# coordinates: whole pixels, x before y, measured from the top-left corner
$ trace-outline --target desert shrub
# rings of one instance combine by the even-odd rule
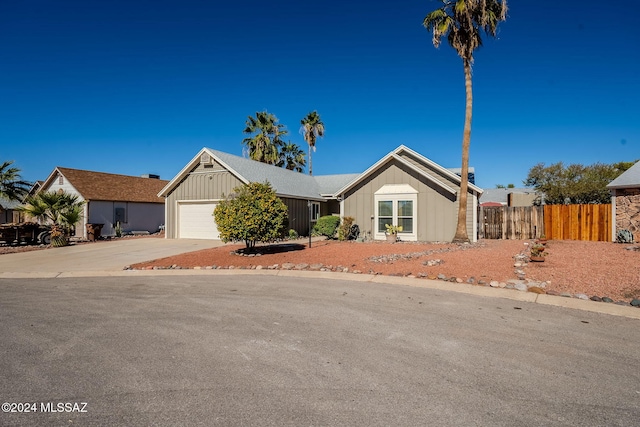
[[[323,235],[330,239],[334,238],[338,226],[340,222],[340,218],[338,216],[328,215],[319,218],[313,228],[313,232],[318,235]]]
[[[342,241],[347,240],[349,239],[350,231],[352,226],[355,219],[356,218],[348,216],[342,218],[342,222],[339,227],[338,230],[338,240]]]
[[[217,205],[213,213],[220,235],[221,240],[225,242],[234,241],[244,241],[247,249],[255,248],[255,242],[272,242],[283,236],[287,217],[287,207],[276,195],[269,183],[261,183],[253,182],[234,189],[234,193],[226,198]]]
[[[298,232],[297,231],[293,229],[289,229],[288,235],[289,237],[289,239],[294,240],[298,238],[299,236]]]

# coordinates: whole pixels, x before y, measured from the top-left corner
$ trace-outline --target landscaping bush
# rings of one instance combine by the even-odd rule
[[[219,231],[221,240],[225,242],[234,241],[244,241],[247,249],[255,248],[255,242],[272,242],[282,237],[287,223],[287,207],[276,195],[269,183],[261,183],[253,182],[234,189],[234,193],[219,203],[216,207],[213,214]]]
[[[329,215],[327,216],[323,216],[319,218],[313,228],[314,234],[321,235],[325,236],[330,239],[334,238],[338,226],[340,222],[340,218],[337,216]]]

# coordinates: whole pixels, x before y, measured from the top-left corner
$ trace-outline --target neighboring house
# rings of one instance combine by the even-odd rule
[[[484,189],[480,201],[480,206],[486,207],[495,206],[507,206],[511,207],[524,206],[532,206],[540,197],[538,193],[534,190],[529,188],[493,188],[489,189]]]
[[[309,176],[204,147],[157,195],[166,198],[166,237],[218,239],[219,235],[212,213],[218,203],[240,185],[251,182],[269,182],[288,208],[290,228],[303,235],[308,235],[310,227],[318,217],[326,215],[352,216],[362,232],[375,239],[384,239],[385,224],[403,225],[403,231],[399,235],[400,240],[451,241],[455,234],[460,176],[404,146],[399,146],[361,174]],[[477,241],[477,213],[478,199],[483,190],[470,183],[468,193],[467,225],[470,240]]]
[[[157,232],[164,223],[164,200],[156,195],[169,181],[159,179],[157,175],[147,175],[139,177],[56,167],[45,181],[41,185],[38,191],[64,191],[70,194],[77,195],[85,202],[82,223],[76,226],[76,236],[86,238],[87,234],[86,224],[103,224],[101,231],[101,236],[115,236],[115,225],[119,222],[124,232],[138,231]]]
[[[18,223],[22,221],[23,216],[16,208],[22,205],[21,203],[16,201],[11,201],[4,199],[0,198],[0,224],[14,223]]]
[[[614,219],[612,227],[612,236],[615,241],[618,229],[627,229],[633,233],[635,242],[640,241],[640,161],[639,161],[611,182],[607,187],[612,193],[612,215]]]

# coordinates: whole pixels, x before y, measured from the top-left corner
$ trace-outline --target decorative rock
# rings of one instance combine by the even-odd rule
[[[311,269],[309,270],[321,270],[323,266],[323,264],[319,263],[314,263],[316,264],[311,264],[309,268]]]
[[[612,303],[614,302],[611,298],[604,296],[606,297],[602,297],[602,301],[608,303]]]
[[[589,298],[591,299],[590,300],[598,302],[601,302],[602,300],[603,299],[598,296],[593,296]]]
[[[541,288],[536,286],[532,286],[527,289],[529,293],[530,292],[538,294],[545,294],[545,293],[544,289]]]
[[[448,281],[453,283],[454,282],[458,281],[457,280],[455,277],[451,277]]]
[[[560,294],[560,296],[568,298],[571,298],[572,296],[571,294],[564,292]]]
[[[472,284],[476,283],[475,282],[475,278],[473,277],[471,277],[467,279],[467,283]]]
[[[289,270],[295,267],[295,264],[291,263],[283,263],[282,265],[282,269],[287,270]]]
[[[627,306],[630,304],[624,301],[618,301],[614,303],[617,305],[626,306]]]
[[[257,270],[262,270],[263,268],[263,266],[262,265],[258,265],[254,268]]]
[[[202,268],[199,266],[194,266],[193,269],[195,270],[199,270]]]
[[[630,302],[630,306],[631,305],[635,307],[640,307],[640,299],[634,299]]]
[[[586,294],[580,293],[579,294],[575,294],[575,297],[582,300],[589,300],[589,298]]]
[[[524,263],[520,262],[516,262],[514,265],[514,267],[519,268],[525,265]]]
[[[525,293],[528,289],[527,285],[523,283],[516,283],[513,285],[515,289],[521,291],[525,291]]]
[[[492,281],[489,283],[490,287],[499,287],[500,283],[497,281]]]
[[[309,264],[305,263],[298,263],[300,264],[296,264],[294,268],[297,270],[303,270],[309,267]]]
[[[560,293],[556,291],[552,290],[548,290],[547,292],[546,290],[547,295],[558,296],[560,296]]]
[[[481,285],[486,285],[487,283],[486,281],[481,279],[481,280],[478,281],[478,284]]]
[[[446,280],[447,279],[445,275],[443,274],[438,274],[437,277],[437,279],[444,280]]]
[[[462,283],[464,282],[462,278],[456,278],[456,282],[458,283]]]

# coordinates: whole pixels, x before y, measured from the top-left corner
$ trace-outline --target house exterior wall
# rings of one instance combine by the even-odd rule
[[[309,208],[306,200],[281,197],[282,200],[288,208],[288,219],[289,223],[288,228],[293,229],[301,236],[309,236]],[[324,203],[320,203],[321,209]]]
[[[395,160],[391,160],[381,167],[365,180],[347,192],[344,196],[344,216],[353,216],[361,231],[371,236],[376,226],[371,218],[376,216],[374,194],[383,186],[389,184],[408,184],[418,192],[417,201],[416,223],[417,239],[421,241],[451,241],[455,235],[458,201],[457,197],[414,170]],[[476,195],[468,194],[467,225],[471,241],[476,241],[474,221],[476,216],[477,199]],[[459,190],[458,184],[448,177],[436,174],[434,170],[427,167],[412,159],[411,163],[425,172],[454,189]]]
[[[88,205],[88,219],[87,223],[99,224],[103,224],[101,231],[101,236],[115,236],[115,225],[117,220],[116,213],[116,209],[124,209],[124,221],[120,221],[123,232],[136,231],[147,231],[150,233],[156,233],[165,220],[164,215],[164,204],[156,203],[123,202],[103,201],[90,201]],[[75,230],[77,234],[81,230]]]
[[[615,206],[614,216],[615,228],[612,236],[615,241],[617,230],[625,229],[629,230],[633,234],[635,243],[640,241],[640,188],[635,189],[618,189],[615,191],[613,207]]]
[[[178,238],[178,203],[182,201],[218,201],[223,199],[228,195],[232,193],[234,188],[243,185],[243,182],[219,164],[214,161],[208,165],[199,164],[188,174],[186,178],[175,187],[167,197],[165,202],[166,220],[166,229],[165,227],[166,238]]]
[[[86,201],[78,191],[69,182],[66,177],[62,176],[62,183],[60,183],[60,179],[61,175],[58,173],[49,186],[40,190],[40,191],[49,192],[51,191],[56,192],[63,191],[68,194],[78,196],[78,201]],[[84,213],[80,221],[75,226],[75,237],[83,238],[87,237],[86,231],[87,217],[87,206],[85,205]]]
[[[176,186],[167,197],[165,205],[166,217],[166,238],[178,238],[178,203],[186,201],[207,201],[216,202],[222,200],[227,196],[232,193],[235,188],[244,184],[243,182],[221,165],[212,160],[209,165],[198,164],[183,181]],[[300,235],[306,236],[309,232],[309,208],[306,200],[280,196],[281,199],[288,209],[288,218],[289,222],[288,229],[293,229]],[[326,203],[320,202],[320,213],[327,212]]]
[[[444,183],[459,192],[460,184],[455,180],[439,171],[429,164],[415,157],[406,151],[405,151],[400,153],[400,157],[404,160],[410,163],[432,177]],[[471,241],[477,241],[477,224],[476,217],[478,202],[478,196],[474,193],[469,193],[467,205],[467,231]],[[456,200],[455,215],[455,223],[457,226],[457,214],[458,200]],[[452,235],[451,240],[455,234],[455,227]]]

